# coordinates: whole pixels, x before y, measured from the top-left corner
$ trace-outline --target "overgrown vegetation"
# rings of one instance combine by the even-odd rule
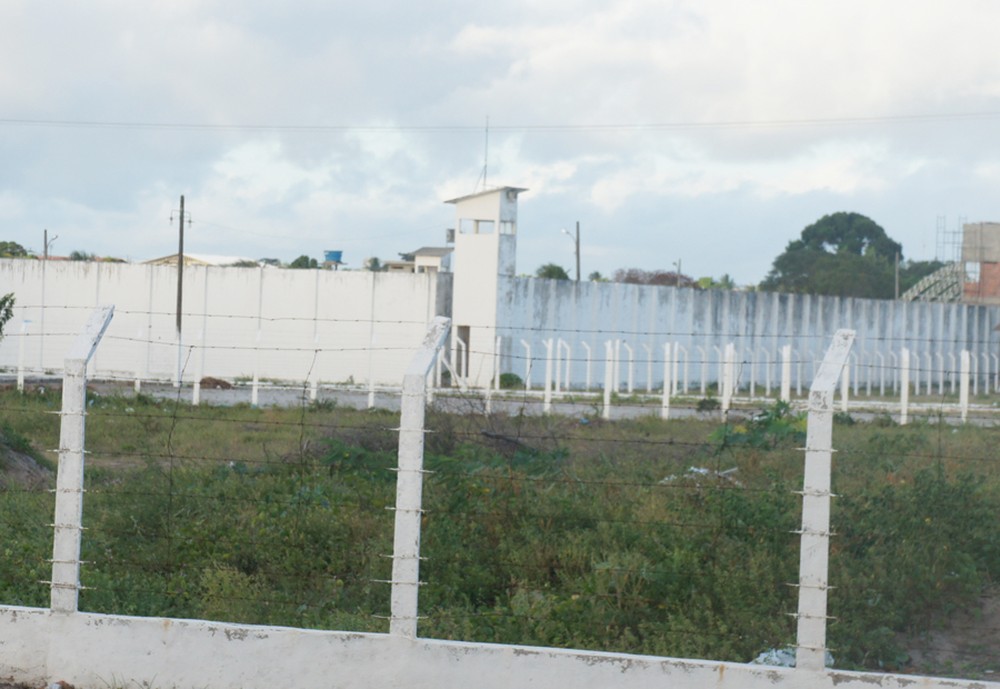
[[[634,420],[611,423],[580,419],[428,414],[425,490],[420,632],[422,636],[748,661],[762,651],[793,643],[797,567],[803,419],[778,404],[739,422]],[[88,406],[88,464],[81,604],[87,610],[358,630],[387,630],[390,563],[396,416],[323,406],[294,409],[195,408],[151,398],[97,397]],[[992,430],[922,426],[890,427],[859,423],[836,426],[834,532],[831,555],[830,640],[839,667],[896,669],[907,664],[900,634],[932,627],[952,610],[968,607],[982,588],[1000,575],[1000,476],[992,461]],[[0,492],[0,602],[45,606],[53,496],[35,489]],[[56,447],[57,432],[58,391],[0,394],[5,437],[29,437],[36,448]]]

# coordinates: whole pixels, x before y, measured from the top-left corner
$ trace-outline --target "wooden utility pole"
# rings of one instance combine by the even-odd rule
[[[181,383],[182,363],[182,314],[183,292],[184,254],[184,229],[185,215],[184,196],[180,195],[179,227],[179,243],[177,269],[177,296],[176,319],[177,359],[177,367],[175,387],[179,387]]]

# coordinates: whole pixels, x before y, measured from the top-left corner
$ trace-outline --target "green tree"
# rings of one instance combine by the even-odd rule
[[[14,295],[12,292],[0,297],[0,339],[3,339],[3,329],[5,325],[13,316],[13,308],[15,301]]]
[[[676,271],[655,270],[649,271],[637,268],[628,268],[624,269],[616,269],[612,281],[633,284],[690,287],[696,286],[695,282],[690,276],[682,274]]]
[[[384,267],[378,257],[370,257],[365,261],[364,265],[365,269],[374,272],[379,272],[384,270]]]
[[[0,241],[0,258],[21,258],[28,257],[29,255],[26,249],[21,245],[12,241]]]
[[[536,271],[535,276],[539,278],[563,280],[568,280],[569,276],[566,270],[557,264],[551,263],[540,266]]]
[[[605,282],[608,280],[598,271],[592,271],[588,276],[588,280],[592,282]]]
[[[762,290],[872,298],[892,298],[894,294],[894,261],[902,259],[902,245],[890,238],[880,226],[865,216],[855,213],[838,212],[824,217],[803,230],[800,238],[789,242],[784,252],[774,260],[772,268],[760,286]]]
[[[318,264],[317,260],[306,255],[301,255],[289,264],[289,268],[296,269],[305,269],[318,268]]]
[[[83,251],[77,250],[73,250],[69,256],[69,260],[74,261],[93,261],[97,259],[97,255]]]
[[[697,282],[697,286],[702,289],[709,289],[732,290],[736,290],[736,285],[732,278],[726,273],[717,280],[709,276],[699,278]]]

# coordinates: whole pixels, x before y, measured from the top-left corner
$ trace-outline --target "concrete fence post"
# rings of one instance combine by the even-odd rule
[[[652,348],[647,344],[643,343],[642,346],[646,353],[647,368],[646,375],[646,390],[647,394],[651,394],[653,389],[653,357]]]
[[[543,341],[546,352],[546,359],[544,376],[543,399],[543,413],[550,413],[552,404],[552,385],[553,363],[553,340],[550,338]]]
[[[791,345],[784,345],[781,349],[781,370],[780,393],[780,400],[786,402],[790,402],[791,398],[790,392],[791,388]]]
[[[723,415],[730,409],[735,385],[734,377],[735,373],[735,348],[732,343],[728,343],[724,349],[720,384],[721,410]]]
[[[908,422],[909,385],[910,365],[910,351],[905,347],[901,349],[900,362],[900,425],[906,425]]]
[[[967,420],[969,405],[970,354],[968,350],[962,350],[960,357],[959,396],[959,400],[961,415],[961,419],[963,423]]]
[[[838,330],[820,366],[809,392],[802,507],[798,596],[796,669],[822,672],[825,666],[830,519],[833,411],[836,388],[855,336],[854,330]]]
[[[661,414],[661,418],[665,420],[669,419],[670,409],[670,400],[672,388],[672,376],[671,376],[673,364],[672,360],[671,344],[667,342],[664,346],[664,375],[662,399]]]
[[[532,366],[531,349],[531,345],[524,339],[519,340],[525,350],[525,369],[524,384],[526,392],[531,390],[531,370]]]
[[[447,338],[451,323],[449,318],[435,317],[419,349],[413,358],[403,378],[398,453],[397,486],[394,521],[394,542],[392,559],[390,635],[412,639],[416,637],[418,616],[418,601],[422,503],[423,464],[426,379],[435,362],[438,351]]]
[[[634,391],[634,352],[632,347],[626,341],[622,341],[622,347],[626,350],[628,358],[628,365],[626,379],[626,389],[628,395],[632,395]]]
[[[614,382],[614,370],[615,364],[614,347],[611,341],[605,341],[605,371],[603,397],[602,418],[607,419],[611,419],[611,412],[612,390]]]
[[[25,355],[25,347],[28,330],[28,320],[22,321],[18,348],[17,380],[16,387],[19,393],[24,393],[25,367],[24,361]]]
[[[52,566],[50,586],[50,607],[54,612],[75,613],[78,608],[83,499],[86,400],[86,367],[113,316],[114,306],[107,306],[95,310],[72,346],[65,360],[64,367],[59,453],[56,487]]]
[[[591,385],[591,375],[592,351],[590,345],[586,342],[580,342],[585,351],[585,363],[586,365],[584,390],[589,392]]]

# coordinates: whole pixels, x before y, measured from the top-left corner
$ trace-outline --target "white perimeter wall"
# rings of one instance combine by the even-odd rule
[[[35,609],[0,606],[0,677],[39,686],[62,679],[81,689],[104,687],[163,687],[169,689],[272,689],[279,687],[358,689],[515,689],[523,687],[589,689],[801,689],[901,689],[905,687],[928,689],[1000,689],[1000,683],[934,679],[911,676],[845,672],[807,672],[784,668],[594,652],[414,639],[395,636],[234,625],[201,621],[58,613]]]
[[[754,292],[734,292],[625,284],[500,277],[498,331],[502,338],[502,371],[525,375],[523,339],[530,344],[535,362],[532,377],[536,386],[542,382],[544,353],[543,339],[563,339],[572,346],[571,380],[579,386],[585,378],[584,341],[593,352],[592,380],[603,380],[604,341],[618,339],[628,342],[635,352],[637,385],[645,385],[648,346],[655,362],[653,386],[662,384],[663,344],[670,341],[682,345],[693,368],[699,366],[703,351],[710,362],[709,379],[715,381],[718,357],[715,349],[734,342],[739,360],[746,361],[768,354],[774,362],[779,347],[789,343],[794,349],[794,361],[820,362],[836,329],[849,328],[858,331],[852,355],[853,375],[872,375],[879,354],[889,363],[891,353],[898,355],[902,347],[910,349],[914,365],[938,375],[940,365],[953,372],[955,360],[964,348],[972,352],[975,369],[982,372],[988,363],[994,373],[1000,338],[993,329],[1000,321],[1000,307],[942,303],[910,302]],[[813,371],[808,365],[803,373],[811,379]],[[746,370],[740,382],[747,384]]]
[[[413,351],[421,342],[433,317],[450,309],[450,275],[189,266],[185,268],[181,359],[187,382],[210,376],[228,379],[253,376],[291,381],[367,382],[370,370],[376,384],[399,385]],[[90,375],[173,379],[177,366],[176,324],[177,269],[167,266],[21,260],[0,260],[0,294],[16,293],[15,313],[0,344],[0,367],[14,369],[22,358],[31,372],[61,371],[64,355],[94,307],[113,303],[116,314],[90,369]]]

